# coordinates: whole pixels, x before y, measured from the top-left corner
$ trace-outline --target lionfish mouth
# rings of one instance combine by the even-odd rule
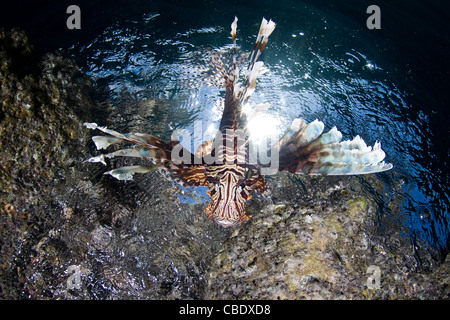
[[[217,217],[218,218],[214,218],[214,220],[218,225],[226,228],[227,227],[232,227],[240,224],[250,219],[250,216],[244,215],[243,214],[243,219],[233,220],[224,219]]]

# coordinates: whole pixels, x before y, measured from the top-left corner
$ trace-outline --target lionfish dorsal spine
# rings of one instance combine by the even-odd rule
[[[244,80],[242,84],[242,89],[237,93],[241,104],[245,104],[248,100],[254,91],[256,87],[256,81],[257,77],[269,70],[264,67],[264,63],[258,60],[261,54],[264,50],[268,42],[268,38],[275,29],[276,25],[272,20],[268,21],[263,17],[260,27],[252,52],[248,61],[247,68]]]
[[[237,23],[238,19],[235,15],[235,18],[232,24],[231,25],[231,33],[233,44],[233,51],[232,72],[234,80],[235,82],[237,78],[238,80],[239,74],[239,69],[237,66],[237,54],[236,39]]]
[[[225,85],[226,92],[224,102],[224,108],[221,121],[219,128],[222,132],[227,129],[243,129],[247,122],[242,113],[242,107],[249,99],[255,90],[258,77],[268,71],[262,61],[257,61],[264,50],[268,41],[268,38],[275,28],[276,24],[271,20],[267,20],[263,18],[252,52],[247,62],[242,83],[239,83],[239,78],[240,70],[237,63],[237,51],[236,42],[237,18],[236,16],[231,26],[231,35],[233,43],[233,53],[232,68],[226,78]],[[218,62],[214,62],[214,65],[218,66]]]

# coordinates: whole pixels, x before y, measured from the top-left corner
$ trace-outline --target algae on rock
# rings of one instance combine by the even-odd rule
[[[88,137],[81,120],[87,120],[92,103],[89,95],[90,85],[88,78],[80,72],[74,62],[57,54],[48,54],[39,61],[33,56],[33,51],[24,32],[17,29],[10,31],[0,30],[0,193],[0,218],[5,228],[1,228],[2,250],[2,265],[0,266],[2,297],[17,298],[32,288],[27,288],[25,271],[32,258],[33,248],[54,247],[43,241],[42,235],[51,229],[59,210],[54,210],[55,192],[59,186],[64,185],[66,180],[75,179],[80,173],[75,170],[86,156],[84,147]],[[44,272],[38,272],[33,276],[39,281],[45,283],[46,277],[52,275]]]

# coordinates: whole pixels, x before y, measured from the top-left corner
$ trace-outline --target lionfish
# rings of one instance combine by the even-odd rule
[[[211,202],[206,209],[207,218],[213,218],[220,226],[227,227],[234,226],[246,221],[251,217],[245,214],[246,201],[250,200],[252,192],[264,192],[267,188],[264,171],[270,165],[259,161],[249,161],[249,148],[248,137],[245,133],[247,120],[242,108],[255,90],[257,78],[268,70],[258,59],[268,43],[268,38],[275,28],[276,24],[263,18],[252,52],[244,68],[239,65],[239,57],[236,51],[236,39],[237,17],[231,25],[232,49],[232,61],[221,61],[226,58],[216,54],[211,57],[211,72],[225,90],[224,105],[218,133],[212,141],[208,141],[199,147],[195,153],[191,153],[176,138],[168,143],[148,134],[138,133],[122,134],[93,123],[84,123],[87,128],[100,130],[109,135],[91,137],[98,150],[105,149],[113,144],[126,143],[133,146],[88,159],[89,162],[101,162],[106,165],[105,159],[118,156],[148,158],[160,169],[168,173],[170,177],[185,186],[207,186]],[[334,127],[329,131],[324,133],[324,123],[317,120],[307,124],[304,119],[296,118],[279,141],[272,146],[272,153],[278,155],[277,167],[278,171],[294,174],[315,175],[342,175],[375,173],[391,169],[393,164],[387,164],[383,161],[385,154],[378,141],[373,147],[369,146],[358,136],[351,140],[342,141],[342,134]],[[141,166],[128,166],[104,172],[120,180],[131,180],[134,173],[145,173],[150,171],[151,167]]]

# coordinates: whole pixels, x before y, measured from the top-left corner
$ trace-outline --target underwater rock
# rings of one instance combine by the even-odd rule
[[[90,96],[91,82],[77,67],[75,63],[54,52],[36,59],[24,33],[18,30],[0,31],[0,224],[1,257],[0,272],[0,299],[331,299],[449,299],[450,259],[427,270],[419,270],[412,247],[395,226],[389,228],[389,238],[379,236],[377,231],[378,205],[371,196],[362,192],[359,180],[354,177],[299,177],[280,174],[269,179],[269,196],[256,195],[249,201],[248,214],[253,216],[249,222],[234,229],[224,230],[207,220],[201,196],[189,190],[182,190],[156,171],[137,176],[130,182],[118,181],[102,174],[108,170],[100,164],[82,164],[94,147],[82,123],[88,121],[91,109],[101,113],[96,115],[105,126],[114,123],[114,128],[161,134],[166,134],[172,117],[187,118],[185,114],[170,114],[170,103],[147,92],[144,97],[122,95],[121,99],[93,104]],[[380,267],[380,288],[372,288],[370,266]],[[378,190],[382,190],[381,182],[374,176],[361,178]],[[107,164],[112,168],[131,163],[128,158]],[[394,209],[400,206],[397,199],[387,199],[384,205]],[[183,193],[194,200],[189,203],[179,201]]]
[[[75,169],[85,157],[84,145],[88,137],[82,123],[89,118],[89,113],[92,103],[89,95],[90,85],[89,79],[79,71],[75,63],[56,53],[48,54],[39,60],[34,57],[32,48],[24,32],[14,29],[10,31],[0,30],[0,171],[0,221],[6,228],[1,229],[2,248],[1,283],[1,296],[5,298],[17,298],[32,295],[48,296],[46,290],[34,290],[27,279],[31,277],[38,283],[45,284],[53,267],[47,266],[47,271],[33,270],[31,276],[32,265],[37,262],[35,253],[46,248],[47,262],[60,258],[65,246],[52,240],[46,235],[51,229],[60,210],[55,210],[55,196],[57,190],[71,180],[77,180],[78,173]]]
[[[446,274],[450,267],[450,259],[431,272],[413,270],[414,264],[410,246],[404,243],[394,249],[388,246],[389,241],[376,235],[374,222],[376,206],[371,200],[347,191],[352,180],[341,179],[334,187],[331,183],[327,188],[323,179],[319,178],[305,177],[304,181],[310,180],[307,186],[317,201],[302,201],[294,205],[295,201],[288,201],[284,204],[271,204],[264,208],[260,214],[254,216],[248,225],[235,231],[231,238],[226,241],[213,261],[210,271],[206,298],[215,299],[445,299],[450,297],[450,278]],[[374,279],[374,268],[380,270],[379,279]],[[289,189],[285,185],[284,191],[289,194]]]
[[[24,33],[18,30],[7,32],[0,30],[0,44],[1,70],[0,74],[1,94],[1,104],[0,161],[3,174],[1,179],[2,201],[14,205],[16,209],[22,211],[23,207],[17,197],[34,189],[34,192],[45,193],[47,184],[53,184],[54,180],[64,179],[67,172],[62,172],[61,168],[68,170],[73,167],[77,158],[83,155],[82,147],[87,138],[85,129],[80,125],[80,117],[84,119],[88,118],[89,108],[92,104],[88,94],[89,84],[88,79],[81,73],[73,62],[56,54],[48,54],[38,63],[31,54],[32,50]],[[34,198],[29,193],[27,198]]]

